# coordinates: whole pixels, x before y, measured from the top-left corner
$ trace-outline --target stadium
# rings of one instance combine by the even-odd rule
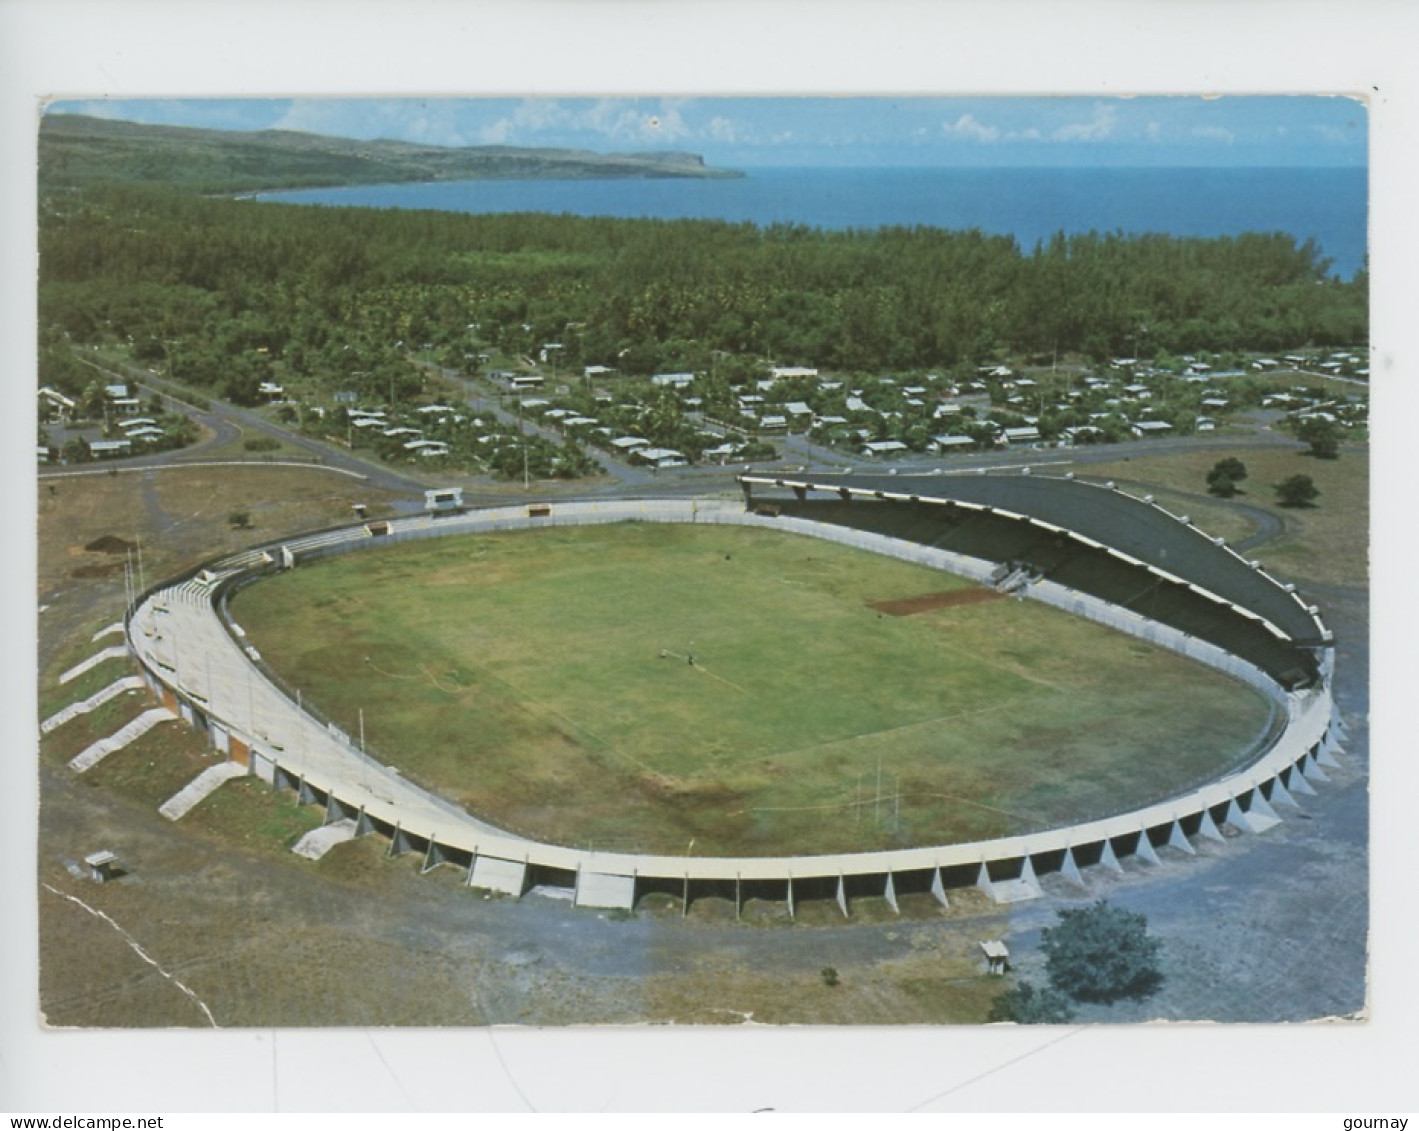
[[[155,696],[207,736],[232,766],[324,808],[327,843],[372,834],[387,838],[391,854],[420,853],[425,867],[455,866],[470,887],[517,897],[534,889],[566,895],[582,907],[631,909],[652,892],[676,899],[685,914],[698,899],[778,901],[791,913],[805,899],[833,900],[848,915],[854,899],[928,894],[947,907],[952,889],[979,888],[1001,903],[1040,895],[1040,878],[1053,873],[1082,884],[1084,868],[1120,869],[1125,858],[1157,863],[1160,848],[1192,853],[1197,839],[1269,829],[1324,773],[1343,735],[1331,696],[1335,642],[1315,611],[1288,587],[1179,516],[1108,486],[1031,473],[915,476],[746,474],[739,476],[743,502],[704,499],[563,503],[438,512],[317,532],[223,558],[148,591],[135,602],[127,620],[127,639]],[[477,534],[631,522],[741,527],[802,535],[917,564],[1105,626],[1239,680],[1269,702],[1274,723],[1246,763],[1147,804],[1008,835],[855,852],[702,854],[611,850],[513,833],[489,814],[481,818],[369,755],[363,736],[323,715],[264,660],[229,612],[232,598],[275,574],[366,549]]]

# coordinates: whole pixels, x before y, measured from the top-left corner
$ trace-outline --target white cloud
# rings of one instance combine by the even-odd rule
[[[587,141],[570,135],[589,134],[605,139],[611,145],[646,144],[657,145],[692,136],[694,132],[681,115],[682,100],[659,100],[649,107],[640,102],[620,99],[601,99],[584,106],[573,107],[555,100],[529,98],[508,114],[477,129],[478,140],[485,144],[550,145],[585,145]],[[727,119],[719,118],[712,124],[711,135],[721,138],[734,129]]]
[[[728,143],[735,143],[745,139],[743,129],[732,120],[721,116],[715,116],[708,123],[705,131],[709,137],[717,141]]]
[[[1097,141],[1107,138],[1113,133],[1117,120],[1117,110],[1113,105],[1096,102],[1092,118],[1088,122],[1073,123],[1056,129],[1052,136],[1056,141]]]
[[[941,130],[943,136],[987,142],[994,142],[1001,136],[998,128],[981,123],[969,113],[963,113],[955,123],[942,123]]]
[[[333,98],[296,98],[273,128],[363,139],[390,138],[433,145],[456,146],[469,144],[470,140],[460,120],[457,103],[451,100],[429,99],[345,99]]]

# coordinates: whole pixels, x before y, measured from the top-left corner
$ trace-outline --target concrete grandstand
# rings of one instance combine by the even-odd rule
[[[419,852],[427,868],[454,865],[469,886],[520,896],[537,886],[564,890],[583,906],[630,908],[651,891],[675,896],[685,912],[699,898],[782,900],[831,899],[847,914],[854,898],[928,892],[944,905],[952,888],[978,886],[1000,902],[1039,895],[1039,876],[1054,872],[1082,884],[1085,867],[1120,868],[1123,857],[1156,863],[1160,847],[1189,852],[1196,837],[1221,837],[1224,825],[1245,832],[1263,832],[1319,780],[1344,735],[1330,695],[1334,640],[1314,612],[1291,590],[1175,515],[1114,490],[1040,475],[926,476],[793,476],[747,473],[739,478],[746,504],[699,500],[583,503],[499,508],[325,531],[211,562],[138,598],[126,619],[129,644],[155,696],[209,735],[214,747],[248,771],[325,809],[327,823],[388,838],[390,853]],[[221,612],[227,592],[277,570],[322,557],[406,540],[627,519],[778,527],[863,547],[970,577],[1111,625],[1241,678],[1269,697],[1282,721],[1271,741],[1243,770],[1143,809],[1021,837],[902,850],[815,857],[699,857],[590,852],[520,838],[476,819],[367,757],[359,745],[293,696]]]

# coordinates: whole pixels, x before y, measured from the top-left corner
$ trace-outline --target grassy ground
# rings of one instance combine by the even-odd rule
[[[353,734],[362,710],[369,743],[406,773],[519,832],[604,849],[711,853],[821,853],[974,839],[1042,828],[1160,798],[1232,762],[1266,723],[1266,707],[1253,692],[1173,655],[1032,603],[1011,601],[937,608],[906,617],[881,616],[868,603],[966,586],[936,571],[780,532],[635,524],[462,539],[379,552],[301,569],[243,592],[233,612],[265,657]]]
[[[1236,500],[1271,511],[1285,522],[1282,536],[1249,554],[1284,576],[1329,585],[1363,586],[1367,583],[1369,538],[1369,452],[1367,447],[1347,446],[1336,460],[1315,459],[1300,447],[1261,447],[1235,451],[1250,472]],[[1223,455],[1216,451],[1180,451],[1113,463],[1088,465],[1088,478],[1114,479],[1123,486],[1135,485],[1196,496],[1206,491],[1206,474]],[[1240,533],[1235,527],[1240,518],[1221,504],[1194,499],[1174,502],[1161,493],[1158,500],[1171,509],[1183,508],[1208,531],[1234,540]],[[1277,505],[1274,486],[1295,474],[1311,475],[1321,493],[1312,507],[1286,509]]]

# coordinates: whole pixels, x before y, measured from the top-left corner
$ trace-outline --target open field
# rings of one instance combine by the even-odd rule
[[[1267,726],[1268,708],[1255,692],[1166,652],[1026,601],[945,602],[937,595],[968,583],[928,569],[799,536],[759,530],[631,524],[454,539],[315,564],[249,588],[233,601],[233,614],[269,663],[352,735],[363,726],[372,750],[410,776],[514,832],[595,848],[700,854],[813,854],[977,839],[1049,827],[1158,800],[1232,765]],[[872,606],[930,596],[912,616],[884,615]]]

